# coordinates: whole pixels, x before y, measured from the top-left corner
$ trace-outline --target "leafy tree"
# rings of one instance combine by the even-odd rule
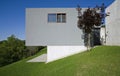
[[[102,6],[97,6],[94,8],[87,8],[83,13],[82,15],[81,10],[82,10],[79,5],[77,9],[78,13],[78,26],[77,24],[78,28],[82,29],[84,34],[86,35],[84,40],[86,41],[84,42],[88,43],[86,45],[88,49],[91,45],[90,41],[91,43],[91,36],[92,30],[93,30],[95,26],[99,26],[104,23],[104,19],[107,15],[108,16],[105,12],[104,9],[105,11],[105,7],[103,2]]]
[[[0,63],[1,67],[3,65],[9,64],[13,62],[17,61],[23,58],[23,50],[25,49],[25,45],[23,41],[18,39],[13,35],[11,35],[11,36],[6,39],[8,40],[1,41],[0,46]]]
[[[45,47],[43,46],[35,46],[37,47],[33,46],[31,46],[29,47],[33,49],[29,49],[29,48],[25,46],[25,41],[23,40],[21,40],[17,38],[13,35],[11,35],[11,36],[7,38],[7,40],[0,41],[0,66],[2,66],[15,62],[19,60],[27,57],[35,54],[41,50],[41,49]]]

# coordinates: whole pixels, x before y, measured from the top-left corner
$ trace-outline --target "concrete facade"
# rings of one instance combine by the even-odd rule
[[[110,12],[110,16],[106,17],[106,45],[120,45],[120,14],[119,16],[120,12],[120,0],[115,0],[111,5],[107,7],[106,12]]]
[[[84,45],[84,40],[80,37],[82,36],[82,32],[77,26],[78,17],[77,19],[78,13],[78,11],[77,13],[76,8],[27,8],[26,11],[26,45],[29,46],[46,46],[53,45],[51,46],[62,45],[64,46],[69,45],[67,46],[71,45],[75,45],[79,46],[80,45]],[[64,23],[57,23],[53,22],[55,23],[48,22],[48,14],[50,14],[51,13],[66,13],[66,22]]]
[[[27,8],[26,11],[26,46],[47,46],[47,58],[46,62],[50,62],[67,56],[72,55],[77,53],[82,52],[86,50],[86,47],[84,45],[84,40],[82,38],[82,32],[77,26],[78,17],[77,19],[78,13],[78,11],[77,13],[76,8]],[[51,13],[66,13],[66,22],[64,23],[54,23],[48,22],[48,14],[50,14]]]

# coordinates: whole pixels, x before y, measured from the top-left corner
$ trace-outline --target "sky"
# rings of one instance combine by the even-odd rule
[[[22,40],[25,40],[25,9],[28,8],[58,8],[56,7],[63,8],[76,8],[78,4],[82,7],[93,7],[97,5],[102,5],[100,4],[105,3],[106,6],[108,6],[115,0],[0,0],[0,41],[2,40],[6,40],[7,38],[8,37],[12,35],[13,34],[18,38]]]

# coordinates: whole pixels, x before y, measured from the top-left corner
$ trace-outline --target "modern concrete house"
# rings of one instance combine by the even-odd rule
[[[47,61],[45,62],[48,62],[65,57],[73,54],[81,52],[86,50],[86,47],[84,45],[84,39],[82,39],[82,38],[83,35],[82,30],[80,30],[77,26],[78,17],[77,19],[78,13],[78,11],[77,13],[76,8],[27,8],[26,11],[26,46],[47,46]]]
[[[83,32],[77,26],[78,17],[77,19],[78,13],[78,11],[77,13],[76,8],[27,8],[26,11],[26,46],[47,46],[47,58],[46,62],[50,62],[64,57],[78,53],[86,50],[86,48],[84,45]],[[110,12],[110,16],[106,17],[106,28],[102,27],[101,30],[101,40],[104,45],[120,45],[120,35],[119,31],[120,27],[120,14],[119,16],[120,10],[120,2],[119,0],[115,0],[111,5],[107,7],[106,12]],[[86,10],[85,9],[84,7],[82,11]],[[97,39],[96,41],[98,41]]]
[[[106,17],[106,45],[120,45],[120,0],[115,0],[111,5],[107,7],[106,12],[110,12],[110,16]]]

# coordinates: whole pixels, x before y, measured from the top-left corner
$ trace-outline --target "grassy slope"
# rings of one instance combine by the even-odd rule
[[[52,62],[47,64],[43,63],[27,63],[26,61],[34,57],[36,57],[35,56],[28,58],[12,64],[4,67],[0,68],[0,76],[120,76],[120,47],[116,46],[100,46],[102,47],[97,47],[88,52],[85,52],[68,57],[63,59]],[[41,53],[45,53],[46,51],[46,49],[43,49],[42,52],[38,53],[36,56],[40,55]]]

